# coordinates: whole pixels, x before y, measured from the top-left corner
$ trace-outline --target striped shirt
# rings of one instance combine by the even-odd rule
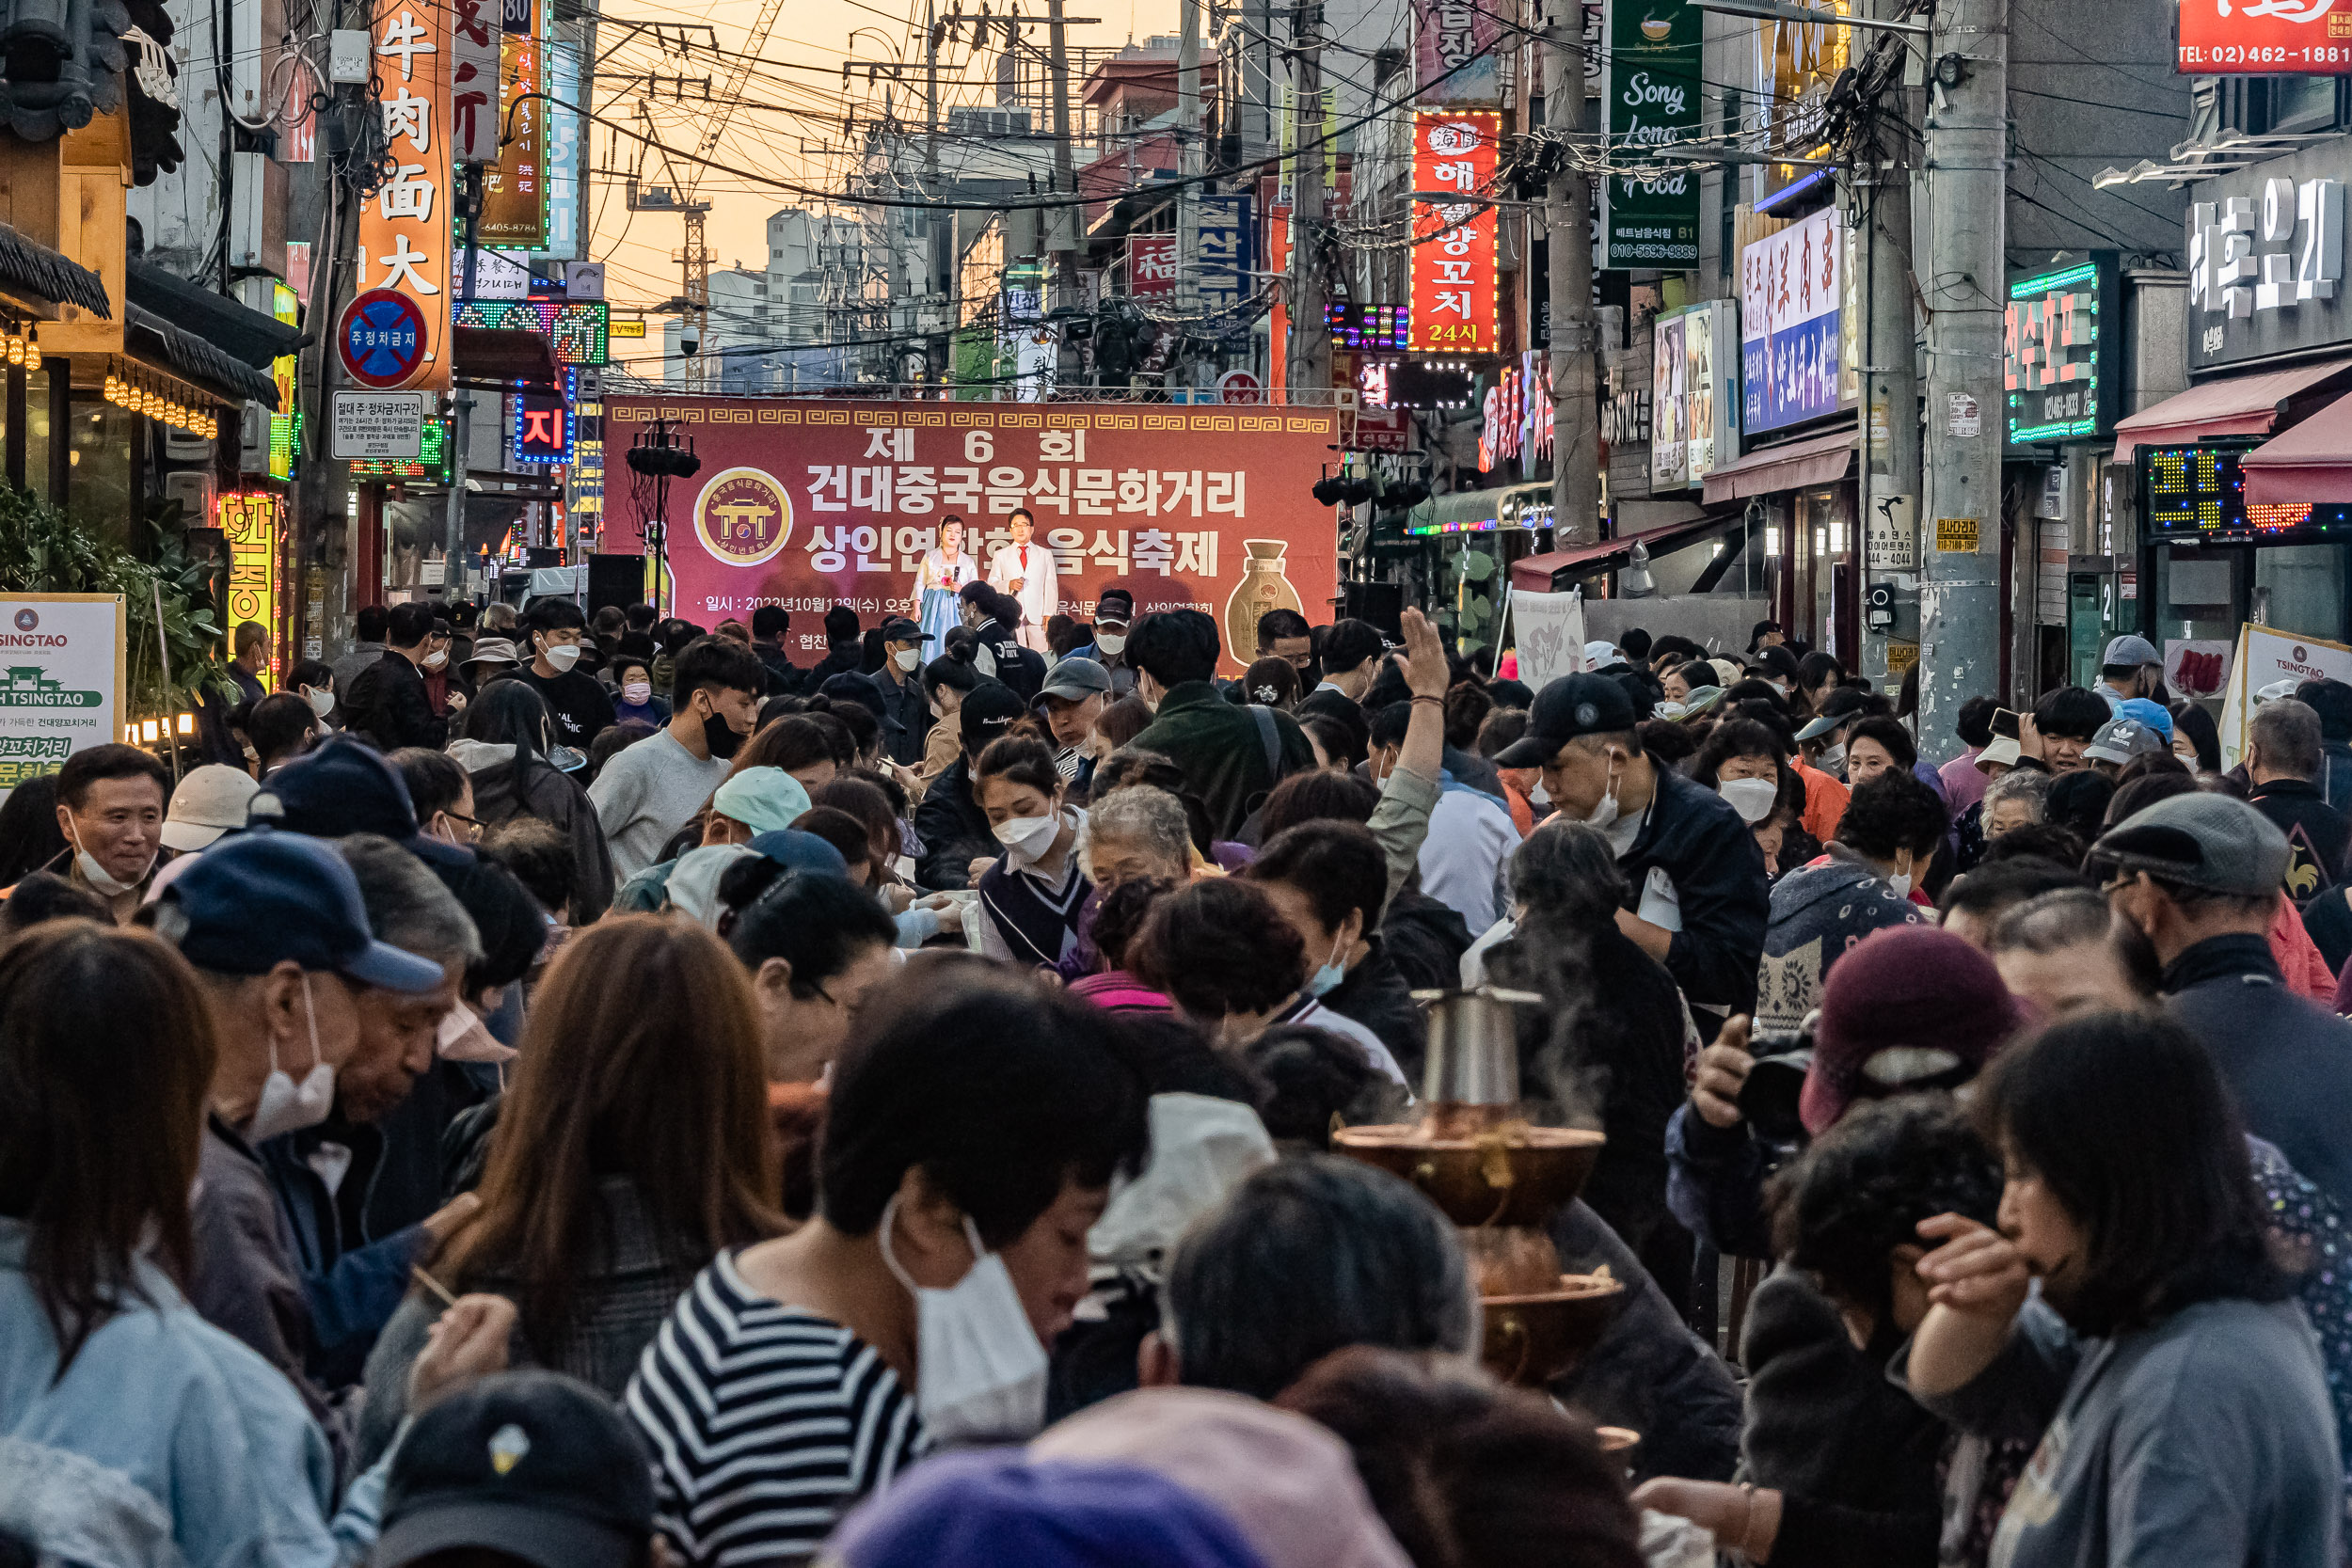
[[[732,1254],[723,1254],[699,1275],[644,1354],[624,1400],[656,1460],[659,1530],[691,1568],[802,1562],[817,1553],[855,1501],[885,1486],[927,1449],[914,1398],[874,1350],[839,1323],[762,1296],[742,1279]]]

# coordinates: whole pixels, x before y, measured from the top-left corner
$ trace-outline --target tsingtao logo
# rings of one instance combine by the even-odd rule
[[[729,565],[744,567],[764,563],[784,548],[792,532],[793,512],[787,493],[767,472],[754,467],[735,467],[719,473],[702,489],[693,513],[697,536],[713,557]]]
[[[30,632],[36,630],[40,623],[38,611],[32,608],[26,607],[19,610],[14,615],[13,622],[15,628],[21,632]]]

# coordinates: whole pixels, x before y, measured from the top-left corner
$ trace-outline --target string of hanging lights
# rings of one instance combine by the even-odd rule
[[[135,366],[126,367],[111,360],[103,391],[105,401],[170,426],[207,438],[217,436],[217,420],[192,402],[183,401],[195,395],[176,381],[155,376]]]

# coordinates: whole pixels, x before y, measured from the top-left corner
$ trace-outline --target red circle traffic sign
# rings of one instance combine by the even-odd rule
[[[359,293],[343,310],[336,340],[342,364],[353,380],[373,389],[399,387],[413,376],[422,363],[428,347],[428,326],[421,308],[406,294],[391,289],[374,289]]]

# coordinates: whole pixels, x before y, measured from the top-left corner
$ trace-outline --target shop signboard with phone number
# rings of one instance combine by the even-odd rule
[[[2342,8],[2328,0],[2183,0],[2178,12],[2178,71],[2193,74],[2267,73],[2327,74],[2352,71],[2352,8]]]

